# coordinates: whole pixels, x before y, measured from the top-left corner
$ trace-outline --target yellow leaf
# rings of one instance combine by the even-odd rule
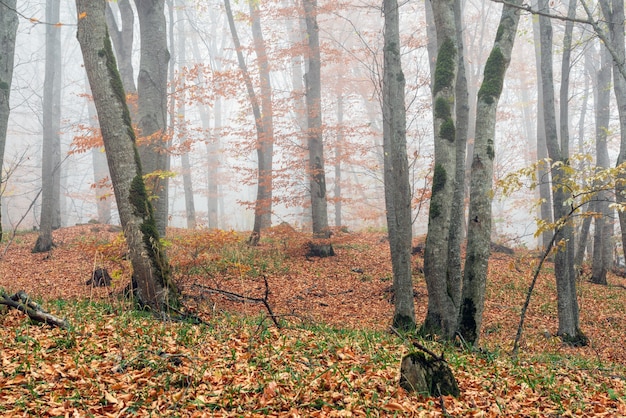
[[[384,406],[384,410],[385,409],[393,411],[405,411],[404,407],[400,404],[396,402],[390,402]]]
[[[78,16],[78,18],[79,20],[84,18],[88,15],[87,14],[86,12],[81,12]]]
[[[29,19],[31,23],[39,23],[39,19],[34,17],[32,17]]]
[[[63,23],[62,22],[58,22],[53,26],[58,27],[62,27],[63,25]]]

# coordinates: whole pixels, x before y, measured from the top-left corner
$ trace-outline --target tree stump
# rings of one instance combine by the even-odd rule
[[[461,394],[455,378],[448,364],[441,358],[435,358],[428,356],[421,352],[414,352],[404,356],[401,362],[401,374],[399,384],[402,388],[410,392],[415,392],[428,396],[443,396],[450,395],[457,397]]]
[[[90,285],[94,287],[110,287],[112,279],[106,269],[98,268],[93,271],[92,276],[85,284]]]

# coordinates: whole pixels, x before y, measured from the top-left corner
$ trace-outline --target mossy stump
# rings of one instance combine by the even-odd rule
[[[413,352],[404,356],[401,362],[401,374],[399,384],[402,388],[410,392],[414,392],[427,396],[445,396],[450,395],[457,397],[461,394],[456,380],[450,368],[446,362],[441,359],[428,356],[420,352]]]

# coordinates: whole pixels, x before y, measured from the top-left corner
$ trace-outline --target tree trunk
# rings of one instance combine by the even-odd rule
[[[468,232],[468,236],[462,292],[462,299],[459,317],[458,331],[468,343],[475,344],[479,341],[484,306],[488,264],[490,255],[492,189],[493,177],[493,162],[495,155],[495,147],[494,143],[497,107],[502,90],[504,78],[511,59],[511,54],[515,41],[519,19],[519,9],[514,5],[520,5],[522,0],[511,0],[511,6],[507,5],[503,6],[498,32],[490,55],[485,65],[483,82],[478,93],[478,99],[476,121],[476,132],[472,162]]]
[[[177,309],[180,305],[179,296],[171,278],[169,264],[163,251],[152,208],[143,179],[138,151],[122,84],[105,25],[105,0],[77,0],[78,26],[78,37],[98,116],[120,218],[129,251],[129,256],[133,270],[133,278],[137,284],[137,297],[140,304],[156,312],[170,313],[169,308]]]
[[[140,66],[137,85],[138,91],[138,118],[137,123],[143,144],[140,148],[142,171],[146,176],[146,185],[153,198],[156,223],[160,235],[165,236],[168,218],[169,142],[166,135],[167,101],[167,78],[169,55],[167,47],[167,36],[164,9],[164,0],[135,0],[140,26],[141,51]]]
[[[308,168],[310,180],[310,186],[313,236],[314,241],[311,243],[310,254],[323,257],[335,255],[334,250],[329,241],[330,233],[328,222],[326,184],[323,148],[322,125],[321,90],[321,66],[319,32],[317,21],[317,15],[318,11],[317,0],[303,0],[307,32],[307,53],[308,70],[305,76],[305,82],[307,117],[307,133],[309,153],[309,162]]]
[[[343,95],[339,94],[337,98],[337,133],[335,146],[334,181],[334,191],[335,227],[342,227],[342,207],[341,184],[342,178],[341,161],[343,157],[343,144],[344,140],[343,125],[343,118],[344,114],[343,103]]]
[[[46,56],[43,101],[43,135],[42,158],[42,202],[39,235],[32,252],[47,252],[53,247],[52,230],[60,227],[60,166],[61,162],[60,147],[61,73],[61,42],[60,38],[61,26],[46,25]],[[46,0],[46,21],[51,22],[58,22],[60,18],[60,0]]]
[[[415,329],[415,316],[411,262],[412,229],[411,224],[411,191],[406,144],[405,81],[401,63],[398,0],[383,0],[383,11],[385,20],[384,29],[383,115],[384,180],[387,223],[393,273],[394,303],[395,308],[392,327],[406,330]]]
[[[551,176],[549,168],[541,164],[538,168],[537,176],[539,184],[539,196],[540,200],[539,215],[542,220],[548,223],[553,222],[552,203]],[[545,160],[548,156],[546,144],[546,139],[544,115],[544,104],[542,100],[537,100],[537,142],[536,157],[538,161]],[[543,97],[543,87],[541,81],[541,63],[540,36],[539,23],[537,19],[533,19],[533,34],[535,49],[535,58],[537,73],[537,83],[538,97]],[[547,248],[552,239],[551,234],[547,231],[541,234],[540,244],[543,249]]]
[[[434,76],[433,89],[435,160],[427,237],[424,258],[424,270],[428,291],[428,311],[422,330],[423,334],[435,334],[447,339],[452,339],[456,330],[458,307],[454,305],[455,296],[449,292],[448,272],[449,244],[451,213],[451,203],[454,197],[456,165],[455,121],[454,116],[456,74],[459,60],[455,20],[455,0],[438,0],[432,2],[433,15],[437,32],[438,53]]]
[[[626,80],[623,74],[620,70],[620,65],[623,68],[626,58],[624,14],[624,6],[623,2],[616,0],[603,0],[599,2],[608,25],[610,33],[610,41],[612,48],[616,55],[613,58],[613,83],[620,125],[620,148],[617,160],[617,167],[626,162]],[[615,190],[617,203],[624,205],[626,202],[626,174],[621,173],[617,176]],[[626,212],[618,211],[619,220],[621,232],[622,250],[626,253]]]
[[[185,38],[184,23],[185,19],[184,12],[182,7],[178,7],[175,21],[174,6],[174,0],[167,1],[170,22],[169,33],[170,45],[175,45],[176,40],[178,42],[177,46],[171,54],[177,58],[170,59],[169,69],[170,79],[170,125],[172,132],[177,134],[179,145],[184,144],[187,131],[186,129],[185,110],[186,97],[184,88],[176,93],[177,86],[174,77],[176,66],[182,68],[185,64]],[[185,150],[181,150],[181,173],[183,181],[183,186],[185,206],[185,216],[188,229],[196,229],[196,224],[195,206],[191,174],[191,168],[189,156],[189,152]],[[179,31],[176,38],[174,34],[174,26]]]
[[[606,48],[601,43],[600,48],[601,62],[597,77],[597,86],[595,90],[596,138],[596,168],[605,169],[609,167],[610,163],[607,145],[607,141],[610,119],[610,92],[612,59]],[[609,208],[610,194],[607,190],[600,190],[595,197],[594,211],[602,215],[594,218],[594,238],[591,282],[598,284],[607,285],[606,275],[610,267],[610,260],[606,258],[607,248],[612,249],[612,236],[608,235],[610,218],[608,219],[610,212]],[[597,183],[593,187],[599,189],[604,185]]]
[[[129,0],[119,0],[115,2],[107,2],[106,17],[109,32],[116,54],[120,74],[125,90],[127,94],[137,94],[132,60],[134,33],[134,12]],[[112,3],[117,3],[121,20],[121,29],[118,25],[111,6]]]
[[[571,223],[568,223],[556,231],[557,236],[555,241],[560,249],[555,256],[555,270],[557,293],[557,307],[559,323],[558,334],[565,343],[572,345],[587,345],[587,339],[579,327],[579,311],[577,299],[574,265],[574,250]],[[565,184],[567,178],[567,167],[569,156],[568,142],[559,142],[556,125],[552,54],[552,28],[550,19],[545,16],[539,16],[541,48],[541,80],[543,92],[544,116],[547,149],[549,156],[554,163],[559,162],[563,165],[553,166],[553,185]],[[564,187],[553,187],[553,210],[555,220],[569,222],[568,216],[569,208],[565,201],[570,197]],[[549,12],[548,0],[540,0],[540,11]]]
[[[257,136],[257,197],[255,203],[255,214],[253,231],[247,242],[252,245],[256,245],[260,238],[262,230],[271,225],[271,215],[272,175],[271,171],[273,147],[273,138],[271,95],[271,86],[269,78],[269,71],[263,38],[262,38],[257,6],[250,5],[253,22],[253,34],[260,72],[265,74],[261,76],[261,103],[256,95],[243,54],[231,7],[230,0],[224,0],[229,26],[237,54],[239,67],[242,72],[254,117]]]
[[[0,111],[0,184],[5,181],[2,170],[5,150],[8,122],[10,111],[9,101],[12,82],[14,59],[16,34],[18,25],[18,19],[16,9],[16,0],[7,0],[0,4]],[[3,233],[1,219],[0,215],[0,242],[2,239]]]

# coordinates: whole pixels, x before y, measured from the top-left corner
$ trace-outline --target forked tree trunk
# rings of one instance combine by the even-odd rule
[[[579,322],[579,312],[576,289],[576,276],[574,270],[574,245],[572,237],[572,227],[570,223],[557,230],[555,242],[560,249],[555,254],[555,270],[557,293],[557,308],[559,324],[558,334],[565,343],[573,345],[586,345],[588,340],[580,329]],[[567,178],[567,170],[565,166],[569,158],[568,142],[559,142],[556,124],[552,55],[552,26],[549,18],[545,16],[539,16],[541,51],[541,80],[543,93],[544,115],[546,142],[549,156],[553,162],[562,162],[562,166],[554,166],[552,175],[553,185],[565,184]],[[570,197],[564,187],[553,187],[553,210],[555,220],[572,221],[567,218],[569,210],[566,200]],[[539,0],[540,10],[549,11],[548,0]]]
[[[6,137],[8,125],[8,120],[10,112],[9,100],[12,82],[16,34],[18,25],[18,20],[16,8],[16,0],[7,0],[0,4],[0,50],[2,54],[0,58],[0,182],[6,181],[2,177],[3,171],[2,171],[6,141]],[[1,215],[0,218],[0,242],[2,239],[2,232]]]
[[[438,50],[432,91],[434,111],[435,159],[429,217],[428,231],[424,257],[424,270],[428,291],[428,312],[421,331],[425,334],[435,334],[447,339],[453,338],[456,328],[459,307],[454,304],[455,295],[449,293],[448,266],[449,248],[448,244],[451,215],[451,203],[454,197],[456,165],[456,139],[454,114],[456,74],[458,67],[458,54],[455,15],[455,0],[438,0],[432,2],[433,14],[437,35]]]
[[[415,329],[415,316],[411,262],[412,229],[411,194],[406,144],[405,81],[401,63],[398,0],[384,0],[383,9],[385,19],[384,40],[383,108],[383,134],[385,199],[388,231],[393,273],[394,307],[393,327],[404,330]]]
[[[169,263],[164,253],[154,218],[153,209],[147,194],[142,174],[140,161],[129,111],[125,99],[125,94],[105,25],[105,0],[77,0],[78,26],[78,37],[98,116],[120,218],[127,244],[129,257],[133,268],[133,277],[137,284],[137,294],[140,304],[156,312],[170,313],[169,308],[177,309],[180,305],[179,294],[171,279]]]
[[[476,344],[479,339],[483,316],[487,275],[490,252],[491,217],[493,166],[495,155],[495,147],[494,143],[497,107],[502,90],[505,75],[510,61],[519,22],[519,11],[514,5],[520,5],[522,0],[511,0],[512,6],[506,5],[503,8],[498,31],[491,53],[485,65],[484,76],[478,95],[476,122],[476,134],[472,159],[468,237],[458,330],[468,344]]]
[[[261,104],[255,92],[243,54],[231,7],[230,0],[224,0],[229,25],[236,51],[239,66],[243,76],[254,117],[257,136],[257,162],[258,166],[257,185],[257,197],[255,203],[255,214],[253,231],[248,240],[249,244],[256,245],[260,238],[262,230],[271,225],[272,172],[273,136],[271,90],[269,75],[269,69],[265,47],[261,32],[260,19],[258,12],[258,5],[250,4],[253,24],[253,34],[261,78]]]

